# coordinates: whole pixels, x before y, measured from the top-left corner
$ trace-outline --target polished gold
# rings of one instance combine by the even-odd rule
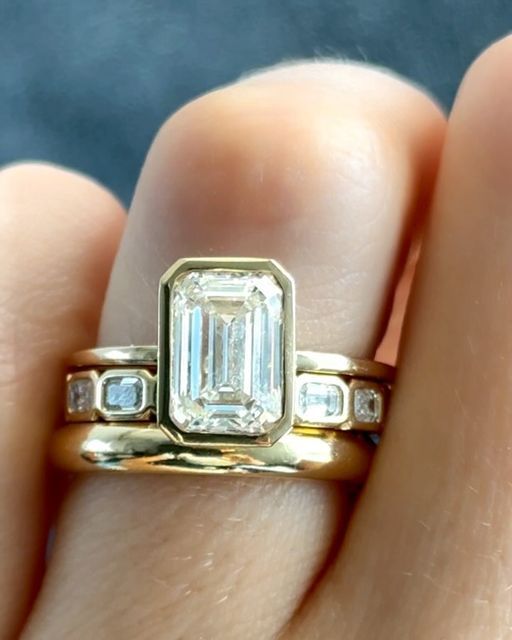
[[[384,363],[336,354],[299,350],[296,354],[296,363],[297,371],[308,372],[328,373],[378,380],[390,384],[394,381],[395,373],[395,368]],[[126,366],[134,367],[139,366],[143,367],[156,368],[158,357],[158,348],[154,345],[135,346],[102,347],[83,350],[74,353],[68,361],[71,368],[93,367]]]
[[[311,373],[299,372],[296,377],[295,387],[296,395],[293,405],[293,425],[321,429],[333,429],[341,431],[365,431],[378,433],[382,430],[384,417],[389,395],[389,385],[375,380],[315,372]],[[66,421],[71,422],[89,422],[104,421],[108,424],[119,421],[138,422],[143,428],[147,422],[154,421],[157,414],[156,399],[156,370],[144,369],[137,362],[138,368],[122,367],[118,364],[113,368],[107,367],[95,369],[81,368],[67,374],[67,385],[71,384],[76,380],[90,379],[94,386],[93,406],[87,411],[74,411],[66,406]],[[130,377],[138,377],[144,382],[143,401],[137,411],[113,411],[107,407],[102,389],[106,380],[121,376]],[[302,385],[308,383],[328,385],[336,388],[340,395],[340,411],[321,417],[305,418],[300,412],[300,396]],[[380,404],[380,409],[373,419],[365,421],[358,419],[355,408],[356,390],[364,390],[373,391]],[[176,438],[170,438],[176,442]]]
[[[143,427],[139,424],[119,424],[108,426],[88,423],[69,425],[57,431],[52,442],[51,455],[55,465],[70,471],[118,471],[144,473],[169,473],[283,476],[341,480],[357,482],[363,481],[368,470],[374,447],[361,436],[331,431],[323,431],[294,429],[271,447],[247,447],[228,450],[221,450],[214,448],[198,448],[175,444],[154,424]]]
[[[343,375],[360,378],[378,380],[389,384],[393,382],[395,373],[395,368],[387,364],[375,361],[349,357],[340,354],[324,353],[309,351],[299,351],[297,354],[297,370],[304,372],[312,372]]]

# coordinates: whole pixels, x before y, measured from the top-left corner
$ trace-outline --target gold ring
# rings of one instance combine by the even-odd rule
[[[288,475],[361,481],[367,469],[373,448],[365,435],[382,431],[395,369],[382,363],[339,355],[295,351],[294,281],[288,273],[274,260],[239,258],[193,259],[178,260],[161,278],[159,293],[159,345],[99,348],[78,352],[71,357],[67,374],[66,425],[55,433],[51,453],[56,464],[70,470],[106,470],[160,472]]]
[[[143,427],[139,424],[114,424],[110,425],[85,423],[59,429],[55,434],[52,444],[52,459],[59,467],[76,472],[96,470],[147,473],[172,473],[285,476],[358,482],[364,480],[370,464],[374,448],[371,442],[356,434],[339,434],[333,431],[317,431],[313,429],[294,429],[270,447],[242,447],[229,450],[221,450],[214,447],[204,448],[191,447],[173,443],[162,430],[153,424]]]

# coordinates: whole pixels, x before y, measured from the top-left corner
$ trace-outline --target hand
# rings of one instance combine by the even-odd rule
[[[510,328],[512,292],[512,90],[512,38],[489,49],[468,72],[448,126],[432,99],[393,75],[364,66],[339,63],[297,64],[263,72],[192,102],[170,119],[159,132],[146,160],[128,219],[114,198],[91,180],[52,166],[19,164],[0,173],[1,304],[0,337],[2,348],[0,391],[2,410],[0,485],[0,637],[30,640],[210,640],[282,638],[286,640],[471,640],[512,638],[512,461],[512,332]],[[371,358],[379,344],[413,230],[419,225],[430,198],[443,144],[444,149],[407,322],[399,373],[385,437],[354,515],[342,488],[333,483],[198,477],[94,476],[75,479],[59,506],[56,540],[38,596],[52,493],[46,482],[46,447],[60,410],[64,359],[73,351],[95,344],[98,327],[101,344],[153,343],[156,338],[156,281],[177,257],[201,254],[260,255],[278,258],[298,280],[298,346]]]

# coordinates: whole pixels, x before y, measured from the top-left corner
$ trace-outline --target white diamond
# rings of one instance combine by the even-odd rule
[[[171,358],[169,412],[171,420],[183,431],[216,434],[236,434],[257,435],[266,433],[283,417],[284,397],[284,374],[283,370],[284,350],[283,333],[284,301],[283,290],[273,275],[266,272],[240,271],[225,269],[189,271],[177,277],[171,291],[171,319],[170,338]]]
[[[379,422],[382,417],[382,394],[376,390],[365,388],[356,388],[354,394],[354,413],[355,417],[358,422],[367,423]]]
[[[94,383],[92,379],[83,377],[70,379],[67,388],[67,405],[69,413],[83,413],[91,411],[94,407]]]
[[[103,407],[110,412],[136,412],[142,409],[144,382],[139,376],[112,376],[106,378],[103,383],[102,389],[103,397]]]
[[[343,391],[339,385],[332,383],[310,381],[306,381],[301,385],[298,395],[298,401],[297,414],[298,418],[307,422],[321,422],[327,418],[332,418],[335,416],[341,416],[343,409]]]

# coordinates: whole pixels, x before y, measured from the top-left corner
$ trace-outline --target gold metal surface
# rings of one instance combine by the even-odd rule
[[[157,362],[158,348],[154,345],[139,346],[131,345],[129,346],[97,347],[76,352],[70,357],[68,363],[71,368],[108,367],[112,366],[147,367],[151,367],[156,368]]]
[[[395,372],[395,368],[387,364],[371,360],[350,357],[339,354],[325,353],[309,351],[299,351],[297,354],[297,370],[300,372],[313,372],[331,374],[336,374],[376,380],[389,383],[393,383]]]
[[[395,375],[395,367],[376,361],[357,358],[353,358],[339,354],[325,353],[310,351],[296,351],[296,366],[298,372],[313,372],[342,375],[379,380],[383,382],[392,383]],[[69,361],[69,365],[74,368],[91,367],[130,366],[156,367],[158,360],[158,349],[155,345],[135,346],[125,346],[96,348],[79,351],[73,354]]]
[[[154,424],[141,428],[140,424],[122,424],[106,426],[88,423],[69,425],[58,430],[52,441],[51,456],[54,463],[61,468],[74,472],[93,471],[113,471],[139,473],[169,473],[284,476],[362,482],[366,476],[374,449],[362,436],[331,431],[303,430],[296,428],[270,447],[235,448],[222,451],[215,448],[195,448],[175,444]]]

